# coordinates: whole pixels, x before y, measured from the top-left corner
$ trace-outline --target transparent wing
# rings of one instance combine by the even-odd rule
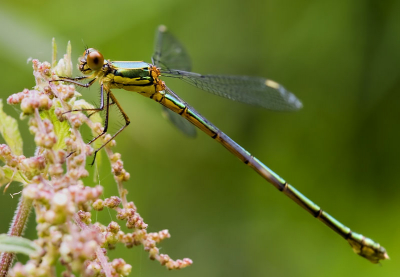
[[[186,51],[182,45],[174,36],[169,33],[164,25],[160,25],[156,31],[155,46],[154,53],[152,57],[152,61],[154,65],[160,68],[165,70],[174,69],[186,71],[191,71],[191,61],[189,56]]]
[[[191,62],[187,53],[182,45],[173,35],[168,32],[166,26],[160,25],[156,32],[156,37],[155,50],[152,59],[154,65],[160,68],[162,75],[170,77],[179,78],[203,90],[222,97],[272,110],[287,111],[300,109],[302,105],[301,101],[293,94],[287,90],[281,85],[271,80],[259,77],[237,76],[211,75],[205,75],[189,72],[191,69]]]
[[[152,61],[154,65],[164,70],[177,69],[187,71],[191,71],[191,61],[189,56],[180,42],[173,36],[168,32],[166,26],[160,25],[156,31],[155,46],[154,53],[152,57]],[[163,106],[163,115],[176,127],[186,135],[190,137],[196,137],[196,130],[194,126],[184,118],[168,109]]]
[[[163,111],[163,115],[176,127],[186,135],[190,137],[196,137],[196,130],[194,126],[191,123],[181,116],[163,106],[162,105]]]
[[[252,105],[253,105],[272,110],[285,111],[297,110],[302,108],[302,103],[295,95],[287,90],[281,85],[271,80],[259,77],[241,76],[215,75],[203,75],[196,73],[179,70],[162,70],[161,72],[163,76],[172,77],[181,79],[190,84],[203,90],[222,97]]]

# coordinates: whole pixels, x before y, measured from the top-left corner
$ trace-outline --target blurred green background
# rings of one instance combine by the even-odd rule
[[[129,190],[129,199],[135,202],[150,231],[168,229],[173,237],[161,244],[161,252],[169,254],[173,259],[189,257],[195,261],[192,266],[180,271],[168,271],[157,263],[149,260],[141,247],[128,250],[120,245],[109,256],[123,258],[133,265],[132,276],[377,276],[398,276],[400,272],[399,204],[400,104],[400,1],[257,1],[210,1],[157,0],[147,1],[4,1],[0,2],[0,53],[1,99],[34,85],[31,63],[27,59],[51,60],[51,38],[56,38],[60,59],[68,40],[72,42],[74,62],[83,53],[85,44],[100,50],[106,58],[117,60],[144,60],[150,62],[156,26],[163,23],[182,41],[192,58],[194,72],[206,73],[266,76],[281,83],[303,101],[304,109],[293,114],[267,111],[213,96],[175,80],[165,80],[170,87],[212,122],[325,210],[354,230],[374,239],[386,247],[391,260],[375,265],[353,253],[348,243],[283,195],[213,140],[200,133],[196,139],[188,139],[161,117],[159,104],[123,90],[114,92],[132,120],[132,125],[117,138],[116,152],[120,152],[131,177],[126,186]],[[7,194],[0,196],[0,233],[6,232],[17,202]],[[104,197],[117,194],[107,161],[100,167],[99,182],[105,186]],[[34,154],[34,145],[24,121],[19,125],[25,141],[24,152],[27,156]],[[98,85],[88,90],[80,90],[88,101],[98,101]],[[104,211],[97,215],[103,223],[116,220],[115,214]],[[122,123],[114,110],[111,131],[116,131]],[[26,232],[27,237],[35,238],[35,225],[33,217]],[[15,118],[19,118],[19,111],[9,106],[5,110]],[[15,185],[8,192],[17,192],[21,189]],[[92,175],[85,183],[93,184]]]

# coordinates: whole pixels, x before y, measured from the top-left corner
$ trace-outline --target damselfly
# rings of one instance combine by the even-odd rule
[[[101,89],[101,100],[99,108],[81,110],[94,112],[106,110],[105,126],[103,132],[88,143],[90,144],[106,133],[108,127],[109,109],[110,105],[115,104],[121,112],[125,120],[125,125],[116,132],[110,140],[114,138],[125,128],[129,125],[130,121],[111,90],[116,88],[139,93],[162,104],[169,117],[175,125],[188,135],[193,136],[195,132],[194,125],[221,144],[265,179],[303,208],[321,221],[348,241],[355,252],[374,263],[389,258],[384,248],[372,240],[354,232],[328,214],[289,184],[256,158],[222,132],[183,100],[162,82],[159,76],[178,78],[208,92],[233,100],[274,110],[299,110],[302,106],[301,102],[281,85],[271,80],[258,77],[214,75],[204,75],[191,72],[191,65],[189,56],[178,40],[168,32],[165,26],[161,26],[157,29],[156,36],[155,51],[152,57],[152,64],[139,61],[115,61],[105,60],[100,52],[92,48],[86,49],[79,61],[79,69],[85,76],[74,78],[61,77],[59,81],[69,82],[82,87],[89,87],[98,79]],[[79,80],[92,79],[87,83],[80,83]],[[94,159],[97,152],[102,149],[104,145],[95,150]]]

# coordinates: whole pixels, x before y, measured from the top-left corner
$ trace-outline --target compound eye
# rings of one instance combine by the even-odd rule
[[[91,51],[93,52],[88,53],[87,58],[87,63],[88,67],[92,70],[98,70],[103,66],[104,62],[104,58],[102,54],[100,52],[96,51]]]

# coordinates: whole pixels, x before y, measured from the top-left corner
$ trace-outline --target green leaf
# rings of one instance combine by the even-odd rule
[[[0,99],[0,132],[4,139],[6,143],[10,148],[13,154],[16,155],[22,155],[23,153],[23,143],[21,135],[19,131],[18,126],[17,120],[6,114],[3,110],[3,106],[2,99]]]
[[[0,237],[0,252],[4,252],[21,253],[26,255],[30,255],[33,254],[39,250],[37,246],[34,243],[34,242],[28,239],[20,237],[13,236],[9,236],[5,234],[1,234]]]
[[[57,138],[57,142],[54,147],[53,149],[55,150],[64,149],[66,148],[65,140],[70,134],[70,127],[67,121],[60,122],[54,112],[55,109],[54,104],[53,106],[50,110],[46,111],[41,111],[40,114],[41,118],[44,119],[46,118],[50,120],[53,125],[54,129],[54,133],[56,134]]]
[[[0,167],[0,187],[9,183],[12,181],[18,182],[23,184],[27,184],[28,183],[27,180],[25,180],[23,175],[20,172],[15,169],[10,168],[7,166],[2,166],[4,167]]]

